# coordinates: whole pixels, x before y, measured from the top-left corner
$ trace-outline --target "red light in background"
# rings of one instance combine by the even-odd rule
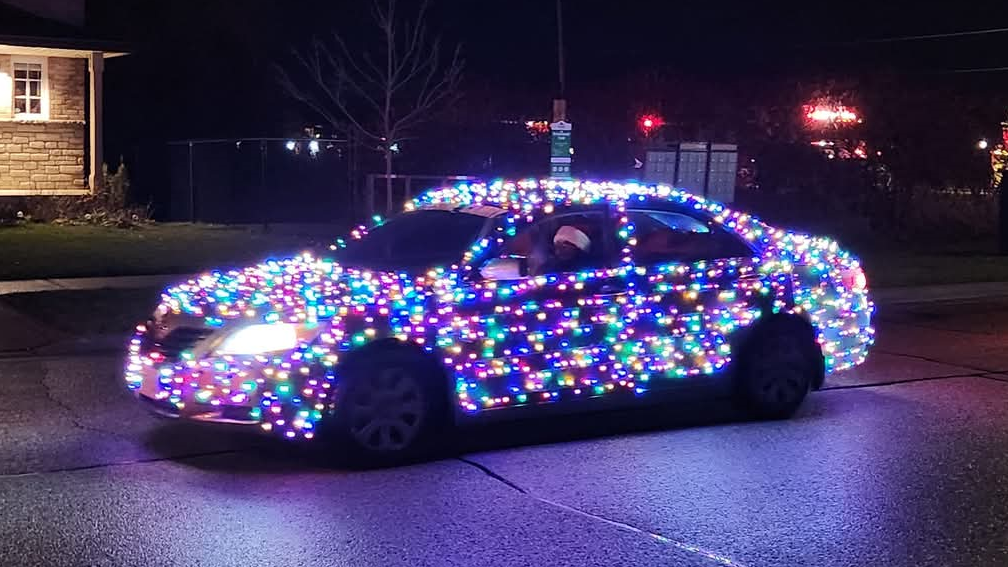
[[[645,136],[649,136],[656,130],[664,125],[665,123],[662,117],[656,114],[645,114],[639,118],[639,126],[642,132]]]

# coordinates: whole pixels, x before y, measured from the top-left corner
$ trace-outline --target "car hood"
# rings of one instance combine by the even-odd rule
[[[165,289],[155,317],[178,315],[202,318],[207,325],[217,327],[237,318],[258,322],[310,322],[327,319],[351,307],[378,305],[413,294],[417,289],[414,280],[407,275],[348,267],[329,259],[315,258],[309,254],[290,258],[268,261],[242,269],[210,272]]]

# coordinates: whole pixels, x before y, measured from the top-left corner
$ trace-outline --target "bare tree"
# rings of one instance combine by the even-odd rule
[[[339,131],[357,133],[368,146],[381,152],[385,161],[386,189],[390,203],[392,196],[392,157],[398,143],[410,139],[420,124],[429,119],[436,110],[455,99],[464,63],[460,55],[461,45],[456,45],[449,59],[442,56],[441,37],[430,37],[425,23],[429,1],[424,0],[412,17],[397,14],[397,0],[373,0],[372,16],[380,32],[378,45],[371,51],[354,52],[336,31],[326,38],[316,36],[306,48],[293,50],[294,69],[276,65],[280,83],[291,96],[309,106]]]

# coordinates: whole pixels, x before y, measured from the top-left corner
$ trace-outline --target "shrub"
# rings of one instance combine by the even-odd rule
[[[121,161],[115,172],[110,172],[107,165],[103,165],[103,181],[93,194],[81,195],[21,197],[0,201],[0,223],[12,223],[33,221],[72,225],[80,224],[121,227],[126,228],[151,222],[151,207],[133,205],[128,202],[130,187],[129,173],[126,165]]]

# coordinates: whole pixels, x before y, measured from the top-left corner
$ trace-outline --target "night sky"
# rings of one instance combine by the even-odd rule
[[[600,141],[598,148],[584,148],[579,164],[599,164],[590,174],[602,174],[630,159],[618,143],[627,133],[598,127],[604,121],[632,129],[635,114],[646,108],[676,105],[699,125],[724,115],[725,105],[702,108],[706,92],[693,87],[698,81],[710,93],[730,93],[743,105],[756,96],[756,84],[785,86],[843,76],[850,78],[882,73],[902,90],[928,92],[945,88],[990,92],[990,108],[975,110],[957,136],[968,137],[981,133],[979,124],[996,128],[1008,88],[1008,72],[957,73],[952,71],[1008,66],[1008,33],[890,42],[901,37],[1008,27],[1008,9],[993,2],[714,2],[565,0],[564,7],[569,105],[581,140]],[[106,75],[106,142],[109,155],[122,154],[148,172],[146,186],[161,178],[164,141],[197,138],[290,136],[306,123],[321,121],[281,90],[271,66],[288,62],[289,50],[315,35],[338,31],[354,49],[368,45],[373,30],[367,1],[183,0],[125,3],[112,0],[90,0],[88,24],[97,35],[128,41],[134,54],[108,63]],[[452,108],[455,123],[467,118],[483,123],[548,117],[551,99],[557,94],[555,3],[550,0],[432,0],[429,21],[430,31],[442,34],[446,44],[461,42],[466,65],[460,103]],[[436,142],[443,163],[423,155],[422,165],[447,171],[474,171],[497,149],[476,149],[469,141],[453,138]],[[642,86],[654,74],[683,79],[683,88],[653,92]],[[416,0],[399,0],[403,10],[416,6]],[[587,100],[605,89],[609,100]],[[477,136],[483,140],[496,134],[482,132]]]
[[[661,68],[708,78],[875,71],[890,68],[906,73],[931,74],[937,82],[949,80],[950,70],[1008,66],[1008,33],[917,41],[873,43],[864,40],[1008,26],[1008,8],[991,3],[832,2],[820,3],[762,2],[708,2],[567,0],[564,9],[569,84],[586,86],[620,79],[636,71]],[[212,135],[207,129],[235,130],[248,115],[262,117],[263,111],[279,103],[268,65],[284,58],[287,49],[315,34],[337,29],[352,42],[365,42],[370,31],[366,1],[231,1],[224,0],[120,3],[107,0],[90,2],[89,22],[104,35],[126,39],[136,46],[134,55],[111,66],[109,79],[146,92],[156,86],[155,100],[196,120],[172,120],[180,135]],[[547,102],[556,92],[555,3],[544,0],[435,0],[432,4],[430,27],[463,44],[467,84],[537,90]],[[1003,82],[1005,73],[983,73],[982,81]],[[245,134],[266,134],[252,125]]]

